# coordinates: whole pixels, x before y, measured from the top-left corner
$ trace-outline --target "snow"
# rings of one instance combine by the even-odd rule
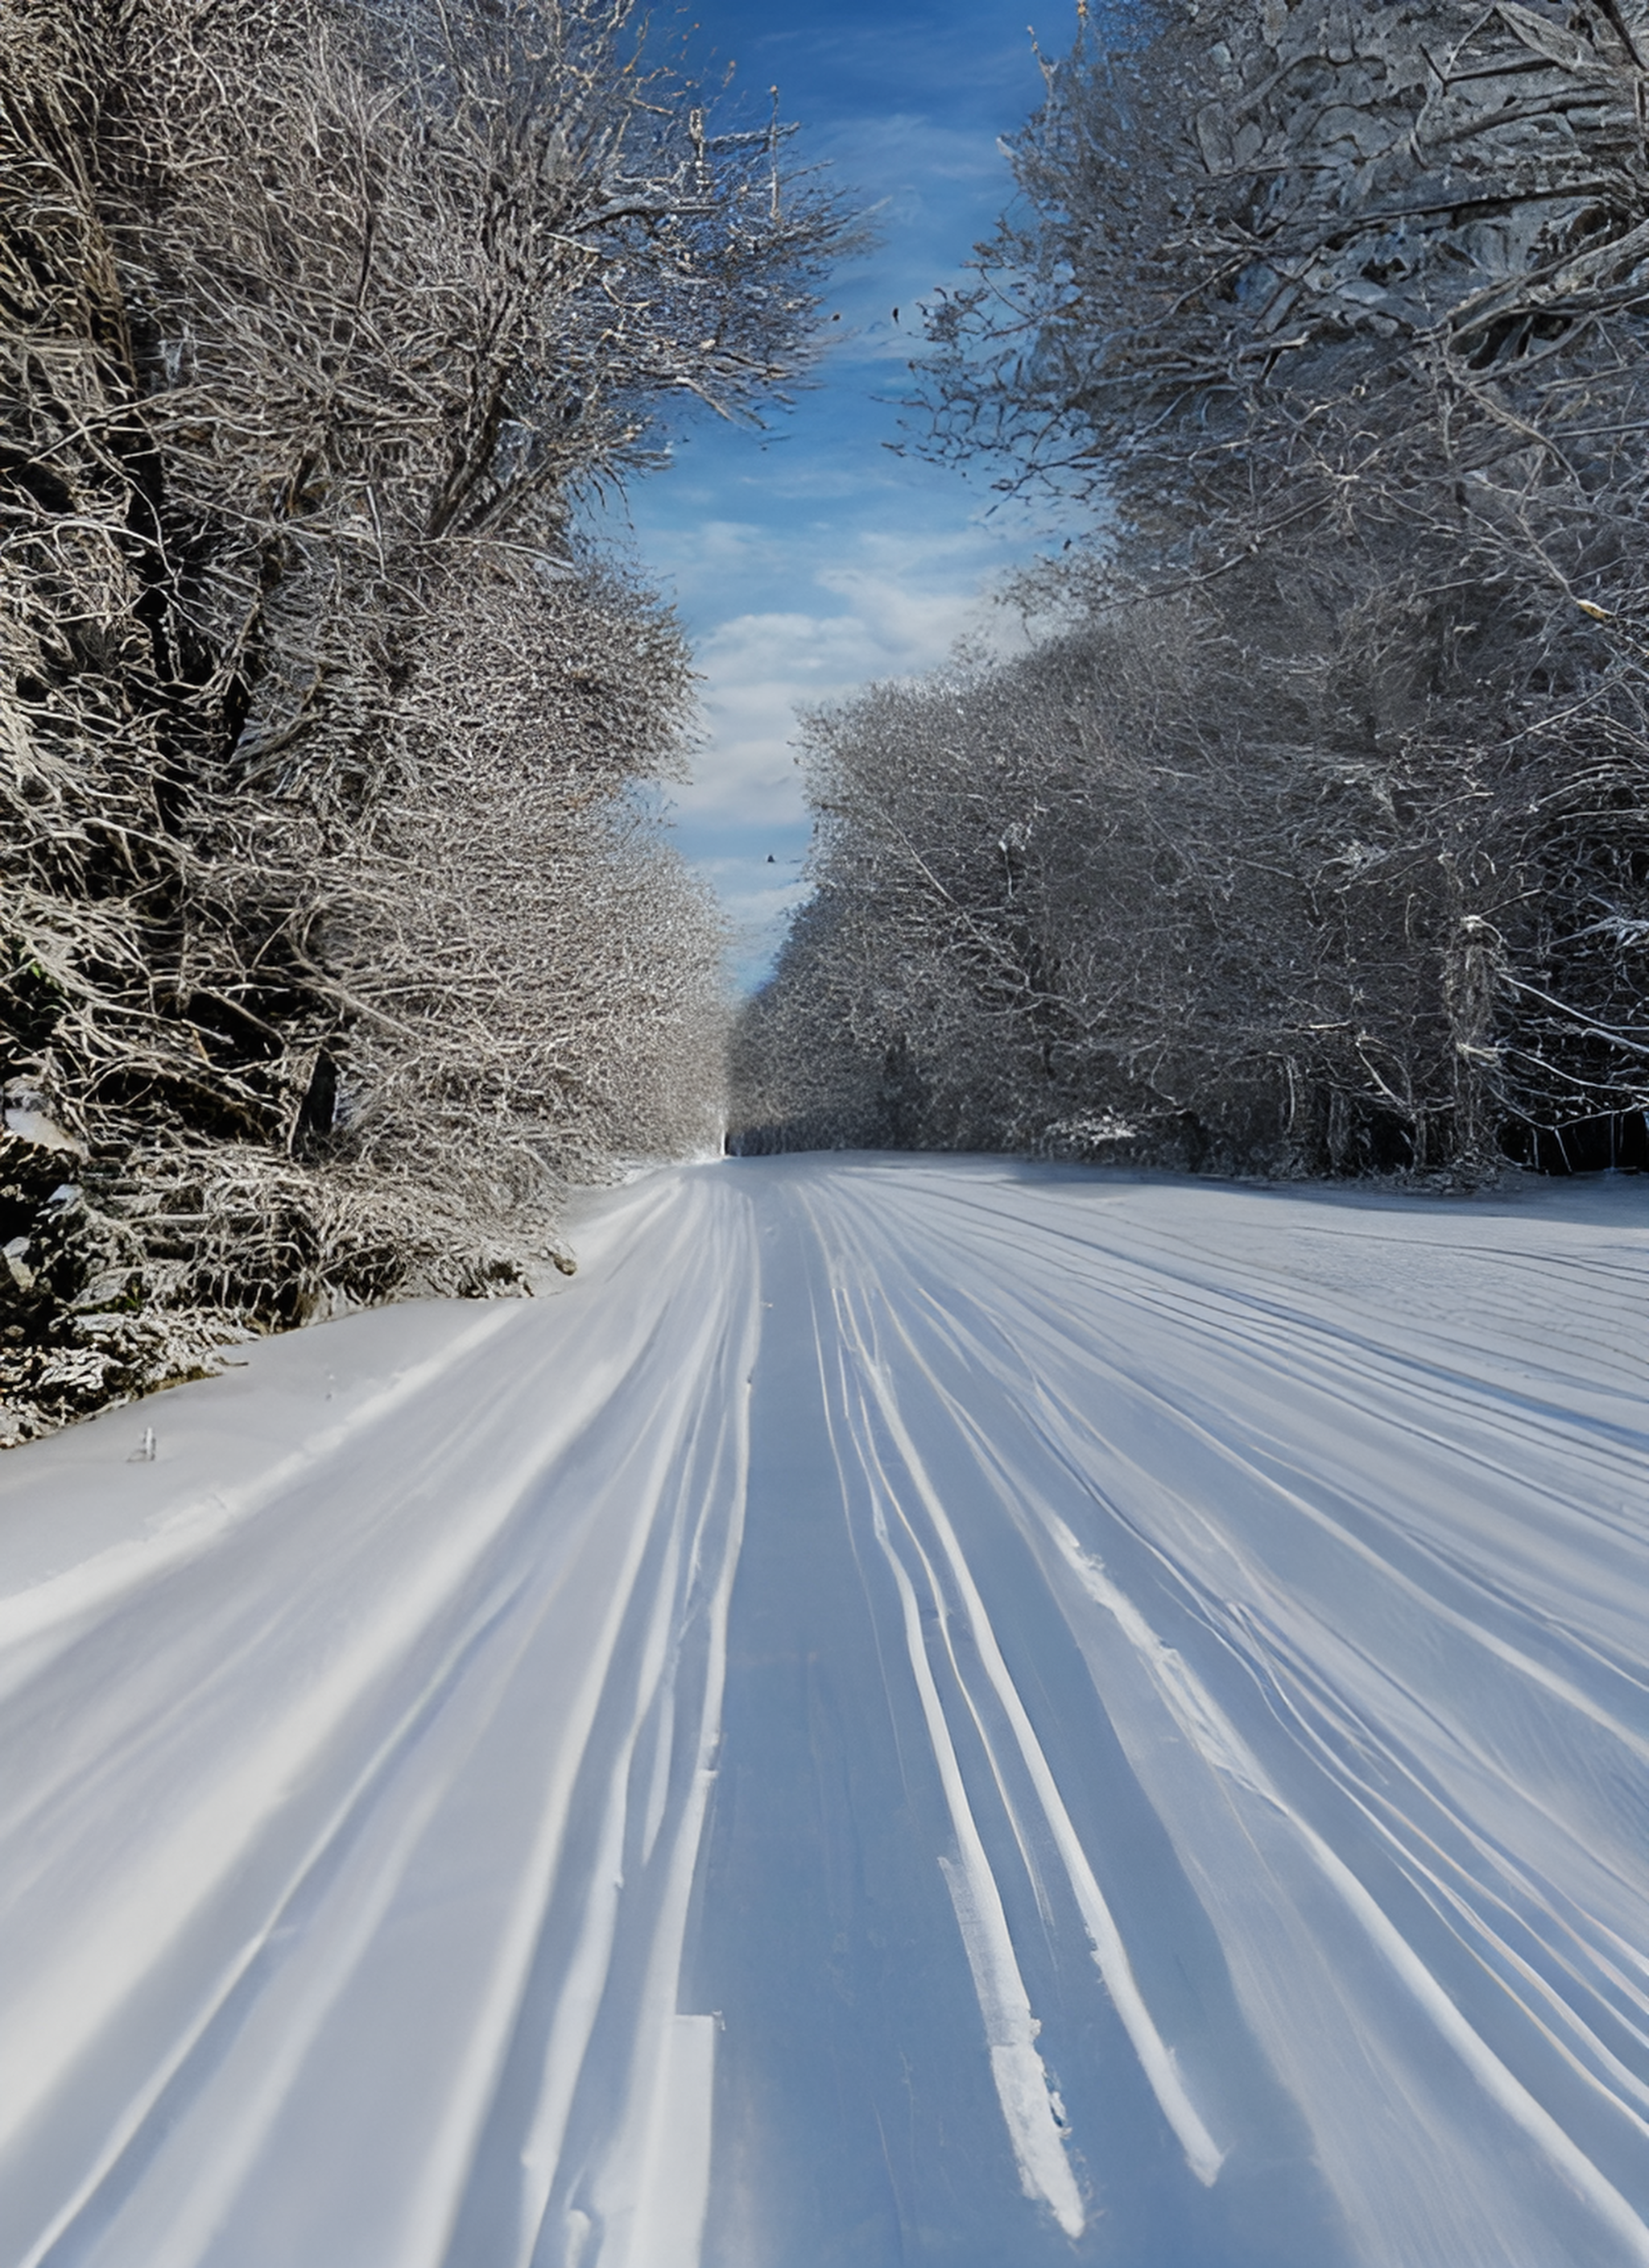
[[[1457,1198],[1237,1188],[983,1160],[859,1157],[739,1160],[655,1174],[588,1205],[578,1278],[534,1302],[390,1309],[243,1349],[244,1366],[11,1453],[0,1463],[0,1669],[10,1761],[0,1798],[6,2021],[0,2040],[0,2261],[14,2268],[1547,2268],[1649,2262],[1649,1432],[1643,1396],[1649,1188],[1628,1178]]]

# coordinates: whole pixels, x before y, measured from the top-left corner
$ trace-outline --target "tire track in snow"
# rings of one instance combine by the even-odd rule
[[[997,1359],[961,1321],[977,1302],[995,1331],[1005,1333],[1001,1351],[1022,1375],[1024,1397],[1052,1426],[1044,1439],[1085,1496],[1092,1490],[1091,1470],[1116,1455],[1094,1426],[1095,1394],[1091,1387],[1081,1413],[1053,1392],[1029,1350],[1061,1342],[1074,1359],[1078,1342],[1091,1364],[1094,1348],[1089,1311],[1054,1307],[1049,1279],[1011,1280],[983,1298],[962,1264],[966,1244],[931,1217],[918,1251],[910,1240],[908,1222],[897,1225],[899,1188],[891,1177],[862,1207],[838,1206],[836,1226],[866,1282],[879,1284],[878,1310],[888,1317],[892,1342],[880,1368],[885,1381],[921,1380],[946,1407],[948,1419],[968,1438],[1005,1508],[1034,1506],[1023,1470],[997,1457],[973,1409],[946,1387],[918,1347],[915,1331],[930,1330],[955,1350],[964,1377],[992,1376]],[[1178,1655],[1164,1646],[1098,1562],[1078,1551],[1079,1568],[1064,1548],[1078,1549],[1069,1529],[1042,1504],[1034,1516],[1061,1535],[1061,1552],[1088,1593],[1119,1628],[1133,1621],[1129,1633],[1182,1734],[1215,1771],[1241,1786],[1290,1823],[1318,1874],[1328,1881],[1364,1935],[1483,2091],[1525,2135],[1629,2259],[1644,2259],[1649,2235],[1640,2213],[1548,2109],[1491,2049],[1354,1871],[1280,1792]],[[1191,1366],[1172,1339],[1142,1338],[1130,1346],[1118,1377],[1132,1394],[1160,1407],[1189,1439],[1200,1435],[1218,1461],[1236,1461],[1262,1487],[1286,1501],[1292,1513],[1329,1533],[1380,1577],[1396,1581],[1415,1615],[1442,1616],[1447,1626],[1634,1753],[1643,1738],[1568,1678],[1443,1602],[1294,1490],[1285,1488],[1274,1472],[1234,1451],[1230,1439],[1208,1433],[1187,1405],[1182,1385]],[[1557,2021],[1594,2059],[1591,2066],[1555,2034],[1539,2007],[1547,1994],[1538,1986],[1525,1995],[1524,2015],[1583,2085],[1624,2121],[1640,2151],[1645,2127],[1635,2104],[1645,2094],[1644,2081],[1616,2058],[1577,2010],[1565,2008]],[[1217,1308],[1199,1308],[1194,1322],[1197,1336],[1229,1345],[1240,1329],[1245,1360],[1282,1366],[1302,1332],[1248,1333],[1244,1307],[1236,1302],[1221,1324]],[[1263,1670],[1258,1629],[1251,1621],[1233,1620],[1218,1642],[1247,1667]],[[1173,1584],[1186,1579],[1170,1553],[1130,1526]],[[1171,1352],[1174,1363],[1166,1384],[1143,1375],[1151,1351]],[[1081,1286],[1101,1307],[1116,1287],[1125,1307],[1132,1299],[1132,1286]],[[1345,1780],[1307,1735],[1299,1745],[1344,1786]],[[1029,1341],[1014,1333],[1007,1319],[1021,1307],[1028,1318],[1035,1309]],[[1492,1592],[1515,1610],[1522,1605],[1506,1586],[1479,1585],[1485,1603]],[[1204,1512],[1204,1525],[1223,1528],[1226,1550],[1235,1543],[1232,1523]],[[1564,1504],[1567,1528],[1584,1535],[1586,1514]],[[1473,1414],[1469,1381],[1454,1381],[1457,1406]],[[891,1242],[912,1273],[908,1283],[889,1268]],[[1625,1454],[1623,1441],[1618,1467],[1642,1478],[1643,1461]],[[1424,1440],[1427,1448],[1447,1451],[1440,1422]],[[1220,1617],[1216,1602],[1192,1586],[1201,1611]],[[1636,2007],[1643,1996],[1622,1976],[1621,1990]],[[1514,1486],[1515,1464],[1508,1458],[1496,1474]],[[1109,1381],[1113,1357],[1108,1345],[1097,1379]],[[1433,1396],[1440,1421],[1450,1407],[1449,1394]],[[1572,1649],[1585,1650],[1584,1640],[1558,1624]],[[1402,1524],[1403,1533],[1421,1528],[1418,1506]],[[1432,1555],[1440,1568],[1450,1557],[1433,1545]],[[1622,1885],[1640,1895],[1642,1876]],[[1550,1412],[1534,1413],[1543,1431]],[[1240,1410],[1240,1401],[1226,1400],[1227,1411]],[[865,1264],[875,1254],[873,1279]]]
[[[899,1594],[908,1656],[955,1837],[957,1858],[939,1857],[953,1903],[979,2004],[993,2080],[1026,2194],[1046,2204],[1068,2237],[1080,2236],[1087,2216],[1065,2153],[1068,2131],[1064,2107],[1050,2082],[1035,2043],[1041,2026],[1032,2011],[997,1882],[975,1820],[924,1638],[915,1587],[891,1540],[880,1499],[873,1504],[873,1529]],[[928,1571],[936,1607],[943,1602]]]
[[[193,1800],[229,1867],[276,1786],[300,1782],[330,1756],[368,1695],[398,1663],[412,1697],[308,1841],[282,1859],[283,1882],[225,1970],[201,1974],[192,2012],[36,2235],[4,2247],[8,2261],[176,2268],[286,2268],[292,2258],[349,2257],[351,2268],[435,2268],[496,2097],[499,2068],[554,1888],[567,1868],[565,1837],[573,1791],[592,1767],[591,1734],[615,1674],[615,1646],[633,1605],[650,1624],[641,1683],[661,1705],[689,1658],[697,1707],[655,1715],[671,1752],[652,1776],[646,1836],[655,1881],[624,1946],[649,1945],[652,1975],[627,2040],[605,2040],[645,2099],[664,2066],[688,2080],[664,2106],[666,2125],[696,2103],[698,2163],[620,2144],[608,2208],[673,2230],[647,2268],[692,2268],[697,2232],[680,2209],[696,2183],[701,2219],[709,2172],[709,2021],[675,2015],[675,1980],[718,1725],[727,1606],[742,1516],[744,1397],[732,1388],[748,1369],[754,1306],[745,1207],[708,1212],[703,1194],[679,1226],[682,1246],[725,1261],[708,1306],[688,1270],[666,1269],[605,1351],[598,1330],[585,1367],[596,1390],[515,1429],[518,1449],[476,1461],[457,1517],[403,1570],[372,1497],[342,1496],[334,1514],[382,1535],[394,1580],[344,1653],[267,1725],[279,1758],[236,1742],[232,1779]],[[450,2052],[392,2080],[415,2114],[416,2147],[382,2124],[364,2161],[307,2146],[303,2184],[281,2176],[291,2117],[340,2090],[341,2133],[359,2128],[362,2100],[335,2066],[339,2044],[361,2045],[352,2006],[431,1896],[464,1810],[497,1786],[504,1739],[528,1765],[527,1813],[499,1844],[504,1876],[460,1943],[476,1988],[447,2023]],[[199,1836],[161,1815],[133,1830],[115,1890],[127,1962],[153,1962],[158,1934],[210,1944],[187,1917],[212,1888]],[[574,1555],[540,1548],[547,1484],[575,1452],[589,1467],[602,1432],[613,1436],[606,1487],[568,1506]],[[543,1719],[531,1700],[571,1636],[584,1660],[542,1762],[518,1747],[523,1732],[541,1749]],[[77,1934],[74,1999],[95,2029],[120,2021],[123,1992],[86,1969]],[[568,1623],[567,1581],[602,1534],[608,1566],[577,1637]],[[440,1605],[463,1599],[470,1569],[482,1571],[481,1604],[439,1661],[429,1656]],[[322,1504],[341,1450],[363,1432],[358,1410],[328,1456],[310,1445],[297,1464]],[[147,1865],[172,1886],[147,1929],[130,1867]],[[337,1852],[343,1871],[292,1930],[307,1884]],[[266,1484],[235,1528],[259,1534],[283,1497]],[[421,1374],[372,1410],[370,1433],[432,1382]],[[346,2242],[335,2234],[378,2186],[378,2225]],[[45,2060],[34,2051],[18,2067],[19,2090],[40,2104]],[[58,2019],[68,2013],[62,1971],[36,1979]],[[177,2092],[210,2039],[211,2086]],[[12,2048],[72,2047],[48,2030],[8,2035]],[[158,1716],[157,1737],[189,1739],[188,1712]],[[498,1310],[485,1323],[540,1327],[529,1312]],[[278,2225],[306,2213],[322,2217],[304,2236]],[[27,2207],[15,2179],[6,2185],[12,2215]],[[396,1484],[393,1441],[379,1486]]]
[[[214,1490],[173,1508],[145,1535],[117,1543],[98,1555],[0,1597],[0,1702],[51,1663],[92,1621],[117,1603],[166,1579],[211,1550],[226,1533],[290,1492],[308,1473],[323,1471],[330,1459],[392,1422],[516,1320],[510,1307],[499,1306],[435,1355],[411,1366],[372,1396],[239,1490]]]
[[[310,1683],[300,1704],[280,1712],[257,1742],[238,1750],[232,1778],[202,1793],[186,1829],[132,1851],[99,1915],[83,1926],[72,1949],[71,1986],[62,1970],[44,1970],[12,2002],[0,2058],[1,2151],[27,2149],[26,2126],[55,2088],[68,2085],[116,2011],[172,1945],[185,1942],[218,1889],[243,1863],[247,1846],[268,1815],[270,1794],[311,1771],[350,1710],[418,1640],[559,1447],[540,1445],[470,1502],[470,1516],[397,1589],[359,1643]],[[264,1923],[241,1942],[205,1988],[188,2026],[125,2110],[77,2192],[64,2203],[22,2259],[26,2268],[43,2258],[127,2147],[277,1927],[280,1914],[350,1821],[413,1724],[423,1717],[430,1690],[447,1683],[438,1668],[372,1755],[311,1839],[289,1859],[287,1878]],[[256,2132],[239,2154],[248,2162],[260,2139]]]
[[[1056,1543],[1089,1595],[1109,1615],[1145,1665],[1186,1735],[1216,1770],[1233,1778],[1278,1812],[1380,1955],[1483,2089],[1551,2162],[1635,2261],[1649,2264],[1649,2226],[1474,2029],[1351,1867],[1284,1796],[1195,1673],[1160,1641],[1132,1602],[1110,1580],[1101,1563],[1082,1551],[1074,1535],[1059,1521],[1054,1529]]]
[[[672,1842],[648,1958],[643,2012],[632,2053],[629,2113],[592,2188],[601,2229],[600,2268],[696,2268],[710,2185],[715,2018],[679,2010],[688,1907],[720,1739],[730,1604],[743,1535],[748,1462],[747,1377],[755,1350],[755,1317],[749,1313],[731,1366],[732,1443],[718,1548],[702,1517],[690,1543],[689,1565],[696,1572],[708,1548],[719,1550],[709,1596],[698,1605],[707,1645],[702,1698],[690,1744],[692,1778]],[[541,2231],[578,2074],[589,2052],[600,2001],[594,1977],[610,1966],[624,1881],[615,1871],[610,1898],[593,1899],[545,2058],[545,2082],[523,2152],[523,2235],[516,2268],[529,2268]],[[675,1726],[674,1696],[683,1635],[680,1609],[669,1616],[662,1585],[639,1705],[611,1776],[597,1875],[617,1865],[630,1816],[629,1784],[647,1708],[658,1710],[660,1757]],[[664,1808],[656,1759],[642,1827],[644,1867],[652,1856]],[[582,2255],[597,2224],[576,2205],[569,2209],[569,2257]]]
[[[1568,1677],[1485,1624],[1481,1616],[1448,1603],[1336,1513],[1326,1511],[1233,1432],[1234,1404],[1221,1411],[1218,1429],[1208,1419],[1206,1397],[1193,1401],[1179,1381],[1144,1376],[1136,1361],[1119,1361],[1108,1347],[1108,1360],[1136,1395],[1158,1406],[1175,1430],[1231,1468],[1251,1476],[1291,1515],[1315,1527],[1380,1579],[1400,1590],[1419,1616],[1436,1618],[1464,1640],[1478,1646],[1616,1739],[1642,1762],[1649,1762],[1649,1729],[1640,1732]],[[1425,1533],[1415,1512],[1403,1506],[1359,1503],[1357,1512],[1429,1565],[1448,1574],[1475,1600],[1499,1607],[1527,1626],[1531,1609],[1483,1568],[1451,1555],[1439,1537]],[[1255,1336],[1244,1314],[1241,1339],[1248,1359],[1261,1358],[1297,1381],[1310,1375],[1315,1351],[1299,1334]],[[1070,1452],[1086,1430],[1084,1419],[1047,1372],[1026,1361],[1026,1387]],[[1052,1314],[1010,1295],[1004,1307],[1021,1308],[1031,1329],[1019,1343],[1021,1359],[1039,1343],[1049,1354],[1068,1354],[1070,1339],[1052,1328]],[[1572,1648],[1586,1651],[1609,1673],[1649,1695],[1649,1683],[1568,1627],[1546,1616],[1541,1626]],[[1456,1462],[1472,1462],[1472,1456],[1439,1431],[1417,1431],[1417,1439],[1425,1449],[1450,1448]],[[975,1360],[986,1358],[981,1340],[962,1331],[956,1308],[938,1320],[960,1345],[965,1336]],[[1218,1329],[1198,1310],[1198,1322],[1216,1344],[1230,1346],[1234,1319],[1228,1314]],[[1532,1485],[1509,1457],[1491,1469],[1493,1478]],[[1638,1457],[1621,1461],[1624,1486],[1641,1483],[1643,1436]],[[1550,1499],[1554,1514],[1583,1526],[1586,1516],[1554,1494]],[[1107,1286],[1107,1297],[1131,1300],[1132,1286]],[[968,1413],[948,1396],[957,1424],[968,1429]],[[916,1347],[905,1334],[907,1351],[919,1363]]]
[[[1292,1201],[945,1163],[789,1161],[664,1176],[619,1201],[575,1290],[541,1311],[491,1310],[460,1355],[424,1359],[333,1421],[313,1397],[297,1448],[268,1427],[218,1489],[113,1461],[92,1549],[63,1566],[37,1536],[8,1654],[29,1728],[9,1806],[8,1952],[43,2007],[15,2080],[36,2089],[78,2022],[85,2051],[4,2172],[11,2268],[755,2268],[1194,2261],[1208,2268],[1511,2268],[1649,2260],[1649,1918],[1643,1893],[1645,1436],[1624,1392],[1585,1376],[1594,1344],[1633,1332],[1629,1246],[1588,1326],[1539,1349],[1524,1285],[1558,1280],[1537,1218],[1517,1237],[1517,1284],[1478,1249],[1462,1298],[1483,1329],[1358,1307],[1358,1274],[1452,1281],[1437,1232],[1356,1236]],[[753,1828],[716,1847],[758,1861],[761,1909],[733,1907],[718,1940],[779,2007],[728,1999],[725,2036],[698,1999],[695,1881],[714,1789]],[[767,1496],[746,1487],[758,1227],[778,1219],[773,1381],[807,1401],[796,1454],[764,1452]],[[823,2130],[887,2161],[881,2190],[816,2145]],[[93,1471],[68,1438],[0,1471]],[[169,1411],[242,1407],[227,1381],[170,1399]],[[1318,1237],[1329,1288],[1269,1239]],[[784,2116],[740,2121],[740,2089],[784,2099]],[[786,1577],[819,1582],[818,1610],[787,1611]],[[777,1696],[794,1719],[771,1742],[751,1721]]]
[[[1003,2109],[1029,2191],[1045,2197],[1068,2235],[1081,2232],[1055,2169],[1049,2140],[1065,2139],[1063,2108],[1049,2087],[1033,2043],[1036,2029],[1009,1936],[1002,1901],[975,1822],[923,1637],[914,1587],[890,1535],[884,1505],[891,1507],[913,1547],[948,1646],[948,1616],[943,1588],[863,1423],[853,1429],[859,1461],[872,1485],[875,1535],[900,1591],[908,1649],[961,1853],[960,1878],[949,1874],[985,2021]],[[1008,1667],[953,1528],[902,1416],[868,1323],[850,1293],[838,1287],[835,1319],[854,1381],[873,1403],[941,1551],[994,1696],[1001,1707],[1082,1917],[1093,1961],[1153,2094],[1196,2178],[1206,2186],[1216,2179],[1225,2154],[1211,2135],[1149,2011],[1118,1930]],[[1011,1820],[1015,1811],[983,1723],[975,1711],[975,1722]],[[952,1649],[950,1665],[965,1696],[966,1682]]]

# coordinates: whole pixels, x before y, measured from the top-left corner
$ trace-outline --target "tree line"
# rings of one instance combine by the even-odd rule
[[[580,502],[653,462],[659,415],[684,405],[744,416],[806,365],[841,215],[790,167],[777,117],[740,118],[652,50],[627,0],[31,0],[0,15],[0,1388],[11,1434],[193,1366],[225,1336],[402,1292],[508,1289],[558,1248],[554,1208],[568,1180],[710,1140],[719,1123],[723,944],[718,915],[649,818],[637,791],[682,762],[692,715],[690,658],[669,612],[580,535]]]
[[[817,821],[816,890],[735,1035],[735,1143],[748,1148],[846,1145],[1016,1149],[1272,1173],[1491,1173],[1505,1156],[1550,1168],[1649,1161],[1649,17],[1616,0],[1484,7],[1447,0],[1167,0],[1084,26],[1012,151],[1018,197],[965,286],[933,303],[916,401],[924,449],[1086,510],[1090,535],[1039,567],[1012,594],[1037,632],[1019,659],[962,661],[924,683],[879,687],[807,721],[803,757]]]

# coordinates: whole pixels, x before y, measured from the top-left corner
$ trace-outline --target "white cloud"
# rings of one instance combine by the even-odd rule
[[[840,697],[871,681],[923,674],[942,663],[963,635],[1005,646],[1013,639],[1013,623],[978,593],[986,569],[1000,561],[997,548],[964,534],[931,537],[867,532],[860,535],[853,562],[818,569],[810,580],[821,599],[837,602],[815,610],[748,611],[727,619],[700,641],[697,652],[708,735],[689,786],[676,792],[678,809],[700,823],[794,825],[806,816],[793,751],[797,712]]]
[[[695,845],[691,826],[684,828],[681,847],[714,890],[730,923],[730,963],[736,985],[744,990],[759,982],[771,965],[791,915],[810,893],[811,882],[805,872],[807,828],[805,825],[750,832],[749,839],[758,845],[775,845],[772,850],[759,847],[733,855]]]
[[[807,133],[799,150],[850,207],[865,211],[881,241],[841,266],[828,287],[829,348],[814,376],[763,433],[690,415],[671,423],[673,468],[666,478],[639,483],[623,516],[647,572],[676,602],[701,674],[705,736],[690,784],[674,796],[680,847],[715,887],[746,940],[743,974],[751,976],[800,896],[808,823],[795,761],[796,714],[875,681],[921,674],[942,664],[961,636],[996,642],[1013,626],[979,593],[1056,534],[1039,512],[990,503],[993,466],[969,479],[892,447],[924,430],[921,410],[899,406],[914,387],[903,366],[924,353],[923,300],[966,275],[970,245],[990,231],[1013,189],[997,138],[1042,100],[1045,88],[1021,16],[1000,0],[968,0],[939,18],[926,11],[721,10],[722,26],[753,95],[748,123],[763,122],[756,93],[777,81]]]

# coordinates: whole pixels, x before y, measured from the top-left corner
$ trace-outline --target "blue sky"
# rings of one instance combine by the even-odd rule
[[[677,438],[671,470],[635,484],[627,508],[643,565],[680,609],[703,674],[707,736],[692,784],[674,798],[678,843],[715,884],[740,932],[739,973],[747,983],[763,968],[797,898],[809,830],[791,748],[795,709],[872,680],[919,672],[943,661],[957,637],[992,621],[981,593],[1033,550],[1042,526],[1021,512],[991,512],[990,484],[893,456],[909,358],[921,345],[919,303],[939,282],[953,278],[1012,195],[1011,175],[997,139],[1021,124],[1043,93],[1023,0],[959,0],[952,6],[850,0],[791,11],[745,0],[710,0],[693,11],[692,50],[710,72],[731,58],[746,96],[766,112],[766,89],[779,85],[782,114],[800,123],[792,161],[828,166],[834,184],[874,212],[879,248],[840,271],[828,304],[843,320],[816,386],[762,436],[702,419]],[[1072,0],[1029,16],[1046,52],[1064,53],[1075,27]]]

